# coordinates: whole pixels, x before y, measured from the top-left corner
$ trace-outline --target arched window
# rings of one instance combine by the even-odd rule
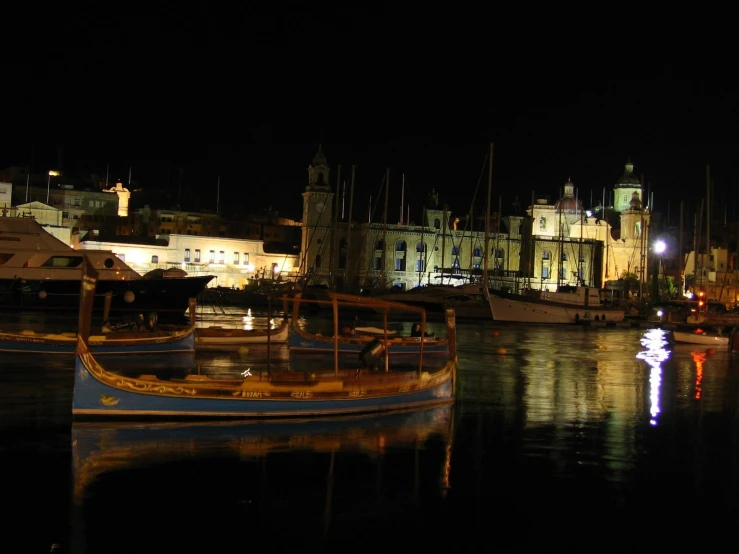
[[[440,222],[439,218],[435,218],[434,221],[434,228],[438,230],[440,229]]]
[[[377,239],[375,242],[375,250],[382,250],[384,247],[383,239]]]
[[[421,242],[418,242],[416,245],[416,252],[421,253],[425,253],[426,251],[426,247],[425,243]]]
[[[402,240],[396,242],[396,252],[405,252],[406,250],[406,242]]]
[[[539,224],[540,230],[545,230],[546,228],[546,218],[541,216]]]
[[[479,247],[475,247],[473,250],[473,256],[477,257],[481,257],[481,248]]]

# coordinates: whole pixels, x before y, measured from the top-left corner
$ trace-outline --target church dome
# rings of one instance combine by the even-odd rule
[[[555,212],[568,213],[580,213],[583,211],[583,207],[580,201],[574,195],[574,186],[570,179],[565,185],[565,191],[564,196],[555,203]]]
[[[627,188],[641,187],[641,183],[634,173],[633,170],[634,167],[632,162],[629,160],[625,165],[625,169],[624,173],[618,181],[615,186],[615,188]]]

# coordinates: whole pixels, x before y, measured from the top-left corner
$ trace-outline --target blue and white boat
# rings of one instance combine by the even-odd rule
[[[295,417],[379,413],[452,404],[455,399],[457,373],[456,336],[453,310],[446,313],[449,348],[447,356],[425,357],[419,354],[416,365],[394,365],[390,371],[387,349],[382,348],[367,354],[364,368],[344,362],[336,347],[329,362],[319,368],[302,369],[298,366],[278,370],[270,367],[253,367],[245,376],[235,379],[215,379],[200,374],[169,378],[148,374],[144,368],[134,377],[106,369],[91,352],[84,332],[78,333],[73,397],[73,415],[74,419],[125,418],[203,419]],[[355,309],[358,297],[334,294],[332,298],[336,327],[341,308]],[[81,321],[80,328],[84,330],[86,324]]]

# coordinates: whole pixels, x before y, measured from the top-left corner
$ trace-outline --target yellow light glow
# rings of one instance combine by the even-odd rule
[[[60,176],[60,172],[59,171],[51,170],[48,173],[49,176]]]

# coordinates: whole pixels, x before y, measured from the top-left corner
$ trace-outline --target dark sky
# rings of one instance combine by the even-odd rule
[[[376,204],[385,170],[391,168],[389,215],[399,214],[402,173],[412,219],[433,187],[457,214],[468,210],[479,184],[478,203],[485,202],[488,170],[482,167],[490,142],[494,142],[493,197],[503,197],[503,213],[517,194],[526,205],[534,192],[556,198],[569,177],[587,206],[613,187],[629,158],[653,195],[656,209],[675,213],[681,200],[694,204],[706,194],[706,165],[714,182],[715,198],[734,214],[739,167],[736,72],[727,14],[629,12],[623,7],[603,7],[604,13],[585,13],[580,8],[504,7],[493,5],[419,5],[418,11],[379,3],[332,7],[327,3],[286,2],[277,4],[182,9],[182,4],[147,6],[146,15],[108,9],[72,12],[69,6],[45,8],[44,15],[17,12],[3,51],[8,109],[3,119],[0,165],[32,163],[42,172],[57,166],[58,145],[63,145],[64,170],[93,169],[126,179],[131,166],[133,179],[145,187],[168,186],[177,192],[182,168],[182,184],[193,189],[203,208],[239,204],[253,211],[267,205],[298,218],[306,169],[321,142],[332,169],[332,186],[340,163],[348,188],[352,164],[356,165],[354,218],[364,217],[370,194]]]

